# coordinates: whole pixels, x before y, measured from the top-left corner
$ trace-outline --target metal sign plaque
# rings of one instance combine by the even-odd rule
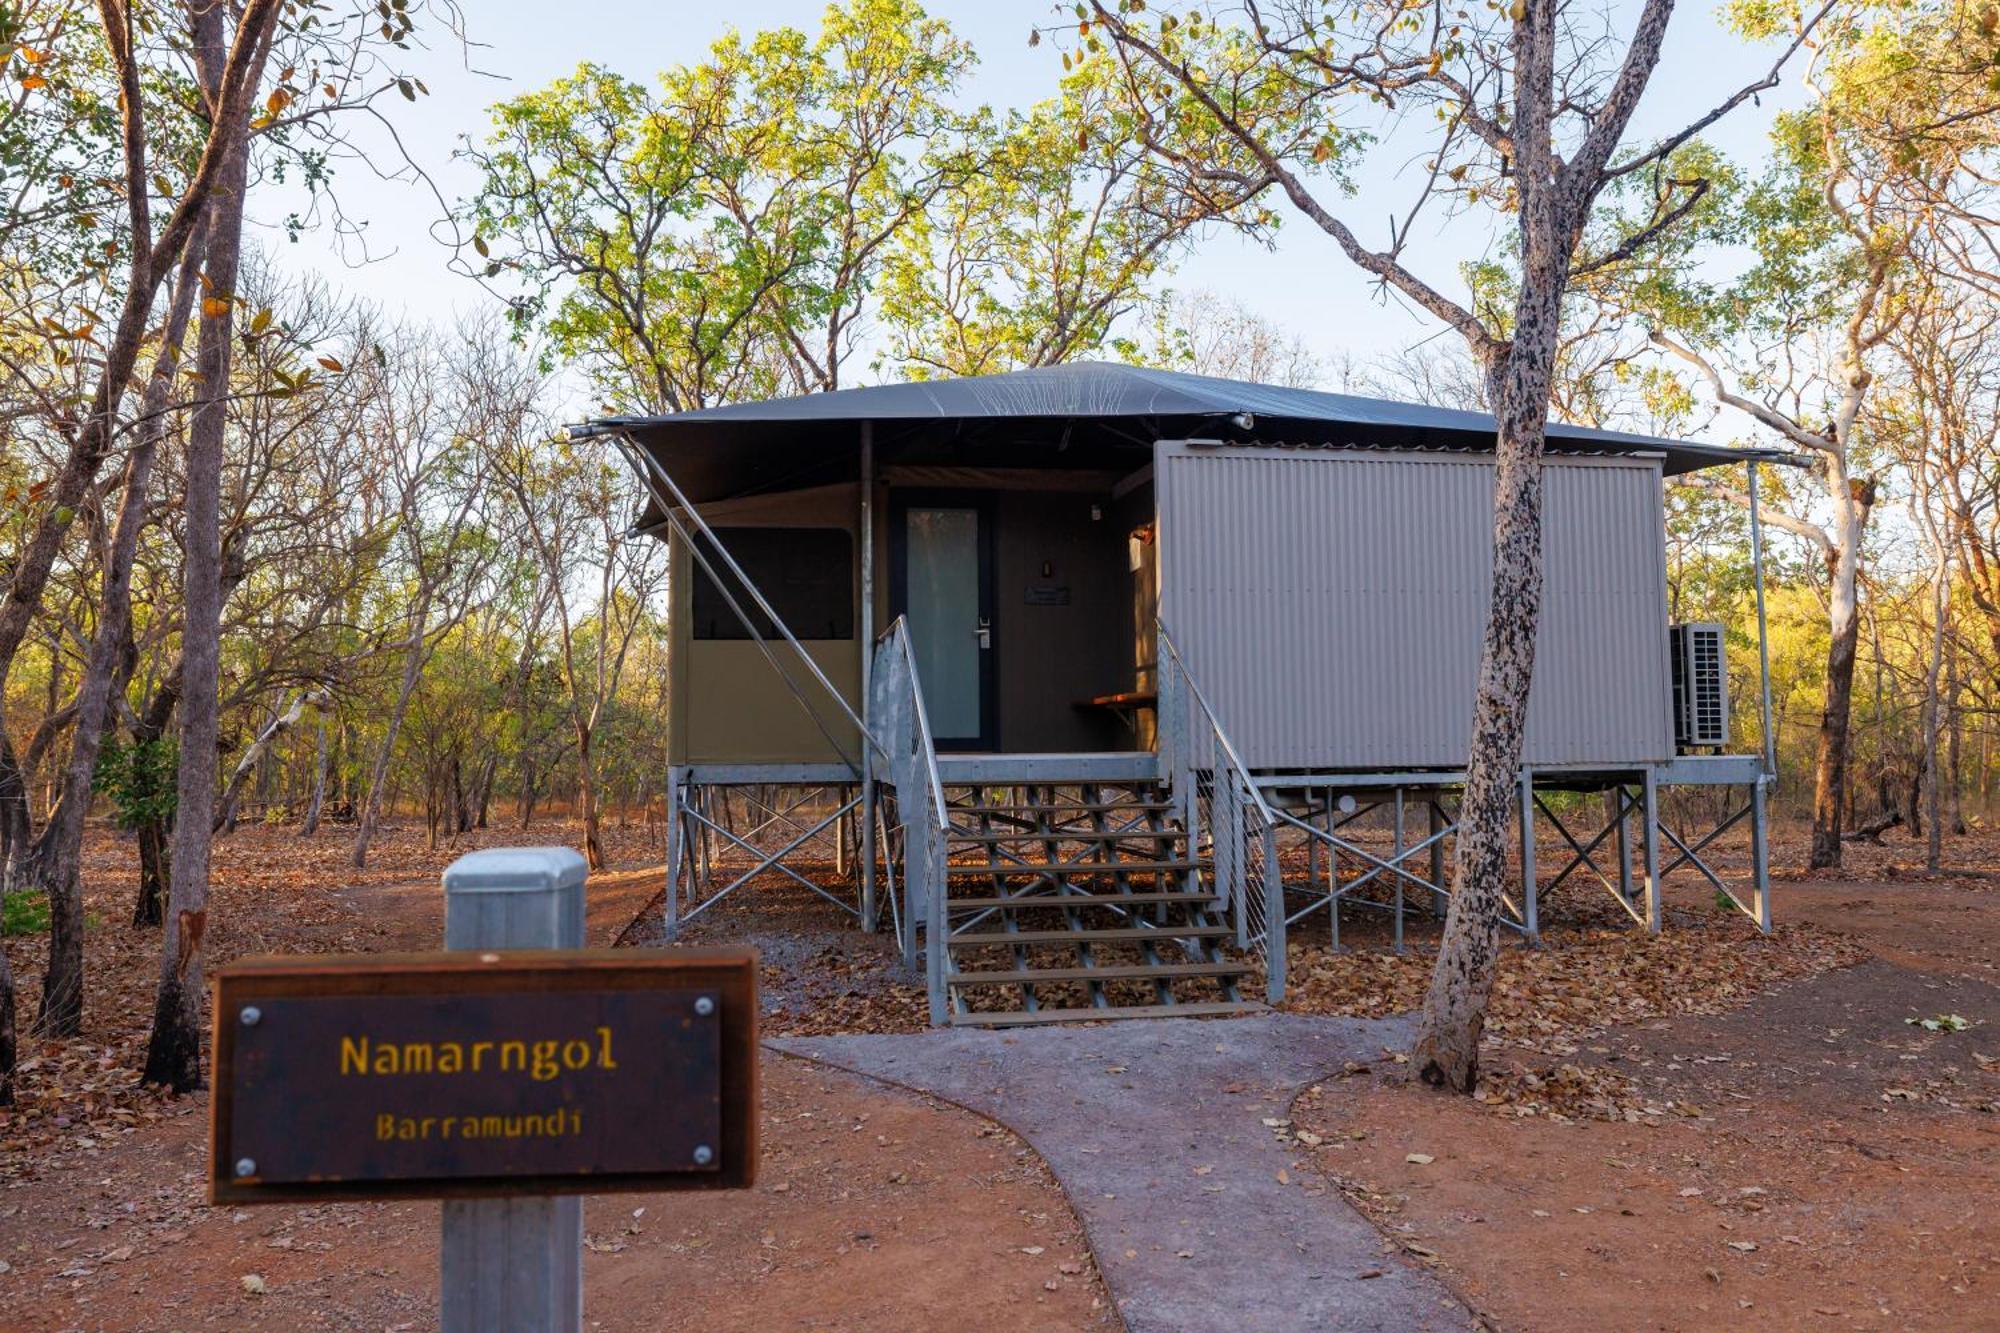
[[[216,1202],[379,1197],[454,1197],[746,1186],[755,1172],[755,953],[747,950],[665,953],[537,951],[257,960],[216,972],[211,1198]]]

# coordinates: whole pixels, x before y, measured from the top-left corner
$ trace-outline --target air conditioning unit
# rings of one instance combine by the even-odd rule
[[[1689,623],[1670,626],[1670,637],[1676,743],[1679,750],[1724,747],[1729,740],[1724,627],[1717,623]]]

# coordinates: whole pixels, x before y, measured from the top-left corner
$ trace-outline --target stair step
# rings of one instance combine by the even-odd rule
[[[1163,980],[1210,977],[1216,978],[1240,976],[1249,971],[1246,965],[1228,962],[1208,963],[1144,964],[1067,968],[963,972],[947,976],[948,985],[967,987],[1126,980]]]
[[[1085,1022],[1129,1019],[1215,1016],[1264,1012],[1267,1006],[1251,1001],[1222,1001],[1179,1004],[1096,1008],[1020,1010],[953,1014],[949,1021],[953,1027],[1017,1027],[1069,1022]]]
[[[1099,906],[1132,906],[1183,903],[1191,906],[1216,907],[1220,900],[1211,894],[1184,892],[1137,892],[1126,894],[1115,893],[1041,894],[948,899],[945,906],[951,910],[1026,908],[1077,908]]]
[[[1157,927],[1120,927],[1071,930],[1045,930],[954,933],[949,941],[953,948],[1058,943],[1101,943],[1145,940],[1168,941],[1183,939],[1222,939],[1235,935],[1234,928],[1227,926],[1170,925]]]
[[[1162,842],[1185,840],[1185,831],[1176,829],[1114,831],[1024,828],[1016,830],[978,831],[954,831],[946,835],[949,842],[990,845],[1024,841],[1036,841],[1104,843],[1124,841]]]
[[[1071,802],[1044,804],[948,806],[948,813],[983,813],[995,815],[1085,814],[1126,812],[1137,814],[1172,811],[1175,807],[1169,802]]]
[[[996,877],[1101,875],[1110,873],[1183,871],[1194,869],[1199,864],[1191,860],[1100,860],[1037,864],[995,864],[991,865],[947,864],[947,875],[965,877]]]

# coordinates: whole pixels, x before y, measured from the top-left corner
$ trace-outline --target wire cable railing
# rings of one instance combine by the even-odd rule
[[[1237,947],[1262,959],[1266,970],[1268,1003],[1282,1001],[1286,980],[1286,916],[1277,846],[1279,819],[1256,784],[1174,642],[1164,622],[1159,623],[1158,746],[1161,773],[1169,784],[1194,857],[1208,860],[1209,891],[1236,926]]]

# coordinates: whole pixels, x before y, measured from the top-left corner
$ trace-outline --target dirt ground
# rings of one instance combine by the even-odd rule
[[[749,1193],[598,1196],[586,1204],[586,1324],[605,1329],[909,1328],[949,1312],[972,1327],[1027,1330],[1116,1326],[1074,1213],[1039,1158],[1007,1131],[957,1109],[771,1054],[764,1068],[764,1159],[757,1188]],[[107,836],[92,838],[88,882],[121,887],[90,893],[93,987],[83,1040],[27,1044],[22,1107],[0,1114],[0,1330],[174,1330],[196,1328],[422,1329],[435,1326],[438,1207],[426,1204],[210,1209],[204,1202],[207,1098],[133,1097],[130,1072],[143,1045],[152,934],[123,926],[129,849]],[[219,958],[280,949],[313,952],[433,947],[442,930],[436,871],[469,845],[427,852],[417,830],[397,830],[380,844],[369,873],[351,871],[339,830],[305,845],[285,830],[247,828],[218,844],[214,947]],[[657,871],[636,870],[592,879],[590,935],[608,943],[657,887]],[[40,973],[31,943],[10,940],[30,1015]],[[638,832],[613,842],[614,864],[643,865],[648,852]]]
[[[1624,927],[1604,893],[1571,886],[1543,902],[1550,948],[1509,950],[1493,1012],[1480,1101],[1447,1099],[1405,1084],[1394,1054],[1330,1074],[1292,1110],[1297,1153],[1497,1329],[1704,1328],[1726,1319],[1759,1327],[2000,1328],[2000,1039],[2000,838],[1989,832],[1951,844],[1958,875],[1926,877],[1910,840],[1852,848],[1844,879],[1812,882],[1798,876],[1799,830],[1779,827],[1776,936],[1764,938],[1694,883],[1671,890],[1668,932],[1654,941]],[[1117,1320],[1071,1207],[1039,1158],[1004,1129],[959,1110],[771,1054],[765,1061],[764,1177],[747,1195],[599,1197],[587,1206],[587,1319],[598,1328],[905,1328],[945,1321],[986,1330],[1115,1327]],[[125,926],[131,847],[100,833],[89,844],[92,984],[83,1039],[24,1045],[23,1105],[0,1115],[0,1329],[427,1328],[435,1323],[436,1207],[424,1204],[211,1210],[202,1203],[206,1098],[169,1099],[133,1090],[150,1001],[154,934]],[[214,956],[430,947],[441,931],[436,871],[471,845],[519,841],[510,831],[427,851],[417,829],[393,831],[366,873],[348,868],[341,829],[304,843],[285,829],[246,828],[218,844]],[[750,941],[764,949],[765,1016],[771,1033],[908,1030],[922,1023],[922,1003],[885,938],[866,939],[806,889],[758,887],[724,903],[686,933],[692,942]],[[1310,921],[1295,934],[1292,1007],[1331,1013],[1390,1013],[1419,999],[1436,927],[1414,916],[1398,958],[1382,925],[1356,913],[1334,954]],[[649,942],[650,922],[627,931],[658,887],[657,852],[637,828],[612,834],[613,872],[591,881],[591,938]],[[38,941],[8,941],[29,1018],[39,982]],[[1735,840],[1717,862],[1740,871],[1746,852]]]
[[[1514,1329],[1688,1329],[1728,1322],[1761,1328],[2000,1329],[2000,942],[2000,844],[1990,834],[1956,844],[1956,861],[1983,873],[1930,879],[1907,841],[1852,852],[1846,881],[1815,882],[1781,874],[1774,899],[1778,920],[1858,944],[1866,961],[1771,985],[1744,1005],[1571,1032],[1568,1059],[1516,1043],[1488,1049],[1485,1103],[1448,1100],[1407,1082],[1394,1056],[1323,1083],[1300,1099],[1292,1117],[1311,1159],[1408,1252],[1427,1262],[1495,1327]],[[1713,907],[1684,887],[1671,900],[1683,922]]]

